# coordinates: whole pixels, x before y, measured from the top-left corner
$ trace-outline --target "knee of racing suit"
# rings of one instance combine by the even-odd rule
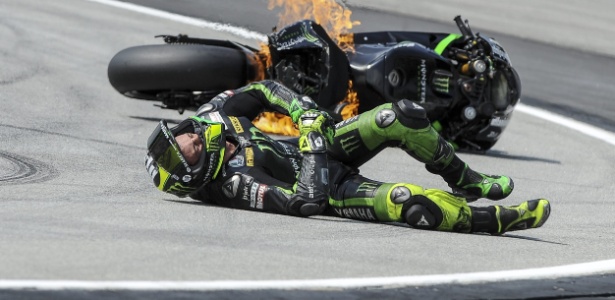
[[[430,121],[427,117],[427,113],[423,107],[413,102],[406,99],[402,99],[394,103],[393,104],[392,108],[395,112],[400,123],[404,126],[411,129],[416,130],[424,129],[430,127],[431,127]]]
[[[433,165],[438,169],[449,164],[454,155],[454,149],[449,143],[445,141],[431,125],[424,108],[408,100],[404,99],[392,104],[384,105],[380,106],[373,111],[373,121],[375,126],[371,126],[378,136],[381,136],[390,141],[399,141],[399,146],[410,155],[419,161],[429,165]]]
[[[389,185],[382,185],[387,187],[377,198],[374,204],[375,211],[379,220],[388,221],[402,221],[417,229],[423,229],[443,231],[466,232],[470,232],[471,226],[471,217],[472,213],[465,199],[453,195],[444,191],[435,189],[429,189],[425,190],[421,187],[415,185],[403,183]]]
[[[325,210],[328,204],[329,198],[325,196],[320,196],[316,198],[306,198],[305,195],[297,194],[292,196],[288,208],[288,212],[292,215],[303,217],[307,217],[320,214]]]
[[[438,132],[432,127],[424,108],[417,104],[406,99],[402,99],[394,104],[392,108],[399,116],[398,118],[401,124],[406,128],[402,144],[402,148],[409,154],[421,162],[438,169],[442,168],[449,164],[454,156],[454,148],[440,136]]]

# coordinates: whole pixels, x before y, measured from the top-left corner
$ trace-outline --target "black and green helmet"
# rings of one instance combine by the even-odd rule
[[[196,116],[188,118],[173,128],[168,128],[166,121],[161,120],[149,139],[147,145],[148,151],[145,164],[147,170],[159,190],[179,196],[184,197],[195,191],[212,180],[216,178],[223,164],[225,148],[225,128],[223,123],[213,122]],[[181,152],[175,137],[185,133],[193,133],[198,135],[203,145],[203,150],[197,163],[190,166]]]

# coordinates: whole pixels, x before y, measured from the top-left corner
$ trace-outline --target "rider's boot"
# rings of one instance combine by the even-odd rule
[[[550,204],[548,200],[544,199],[537,199],[524,202],[519,205],[507,207],[501,206],[477,207],[471,207],[472,213],[472,232],[486,232],[495,235],[500,235],[508,231],[522,230],[541,227],[547,220],[550,214]]]
[[[550,205],[548,200],[542,199],[530,200],[515,206],[506,207],[502,206],[476,207],[468,205],[464,198],[440,190],[430,189],[422,191],[414,189],[411,193],[413,195],[407,202],[403,203],[402,214],[405,221],[414,228],[444,231],[465,232],[471,233],[478,232],[485,232],[494,235],[500,235],[509,231],[521,230],[541,227],[547,220],[550,214]],[[389,207],[388,211],[396,211]],[[412,188],[411,184],[405,187]]]
[[[480,198],[486,198],[492,200],[500,200],[510,195],[514,187],[514,182],[510,177],[498,175],[488,175],[473,170],[455,154],[453,158],[446,167],[442,168],[435,164],[427,164],[426,167],[428,171],[441,176],[448,184],[452,188],[453,192],[463,195],[469,202]],[[447,142],[442,140],[443,144]]]
[[[352,143],[352,132],[358,132],[362,143],[355,143],[354,149],[360,150],[365,148],[367,153],[376,153],[387,145],[394,143],[398,145],[410,155],[425,165],[430,172],[441,175],[454,192],[466,198],[470,201],[482,198],[497,200],[507,197],[513,191],[513,181],[508,177],[487,175],[474,171],[456,155],[453,147],[439,135],[437,131],[433,128],[424,108],[411,101],[405,99],[392,103],[383,104],[361,115],[356,124],[347,124],[336,136],[340,145]],[[337,149],[340,153],[350,151],[347,149]],[[358,128],[353,131],[347,128]],[[367,155],[361,160],[364,162]],[[352,149],[351,145],[347,148]]]
[[[441,176],[456,193],[460,194],[470,202],[479,198],[486,198],[492,200],[499,200],[509,196],[514,187],[512,179],[506,176],[489,175],[477,172],[473,170],[455,154],[454,148],[438,134],[429,121],[423,108],[407,100],[400,100],[392,105],[392,109],[396,114],[400,124],[406,127],[402,136],[402,148],[412,156],[425,163],[428,171]]]

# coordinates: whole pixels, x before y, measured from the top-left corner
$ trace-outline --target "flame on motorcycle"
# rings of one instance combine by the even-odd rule
[[[313,20],[324,28],[330,37],[334,39],[343,50],[353,47],[352,42],[352,35],[349,33],[353,26],[360,25],[360,21],[351,21],[352,11],[345,5],[345,1],[325,0],[269,0],[268,10],[272,10],[281,6],[277,28],[282,28],[298,21],[306,19]]]
[[[353,37],[350,31],[352,27],[360,24],[360,22],[351,20],[351,10],[346,6],[344,2],[331,0],[270,0],[268,6],[269,11],[281,7],[277,28],[283,28],[295,22],[305,19],[310,19],[320,24],[326,30],[328,34],[338,45],[341,49],[353,51]],[[284,115],[277,113],[267,112],[260,115],[258,119],[253,122],[258,128],[265,132],[276,134],[297,136],[298,132],[290,118]],[[343,119],[349,118],[357,114],[359,104],[357,94],[352,88],[352,82],[349,82],[349,87],[346,98],[342,102],[343,107],[341,114]],[[271,58],[268,45],[264,43],[260,46],[259,56],[264,57],[267,64],[267,68],[271,67]]]

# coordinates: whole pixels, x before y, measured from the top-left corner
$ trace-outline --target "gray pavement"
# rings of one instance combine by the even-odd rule
[[[436,1],[418,0],[401,1],[397,0],[381,0],[377,1],[361,0],[347,0],[348,4],[402,14],[419,18],[444,22],[450,22],[455,15],[461,15],[473,24],[484,24],[480,28],[503,33],[517,37],[540,41],[562,47],[578,49],[589,52],[615,56],[615,14],[615,2],[608,0],[592,0],[588,1],[580,0],[526,0],[504,1],[468,0],[461,1],[453,0],[440,0]]]
[[[179,32],[212,38],[236,38],[217,32],[80,0],[37,1],[33,0],[3,0],[0,4],[0,54],[3,62],[0,78],[0,280],[74,280],[103,281],[168,280],[175,281],[324,279],[446,274],[550,267],[615,258],[612,252],[615,208],[612,204],[615,152],[612,145],[526,114],[516,114],[499,144],[487,155],[461,154],[476,169],[508,174],[516,180],[515,196],[499,203],[509,205],[542,195],[553,201],[553,216],[543,228],[508,234],[501,237],[420,231],[401,226],[322,217],[306,219],[226,209],[170,197],[154,189],[143,167],[144,144],[155,124],[148,119],[180,119],[176,112],[160,110],[147,102],[125,99],[109,86],[106,75],[106,64],[116,52],[129,46],[152,43],[154,34]],[[385,151],[362,169],[365,175],[385,181],[406,181],[429,187],[447,188],[440,179],[427,175],[423,167],[395,149]],[[556,64],[578,56],[573,50],[558,49],[559,61],[541,60],[542,68],[532,68],[532,61],[525,61],[526,76],[534,77],[543,90],[529,92],[548,98],[558,92],[551,80],[540,81],[543,70],[558,70]],[[584,90],[569,88],[566,96],[582,99]],[[528,53],[540,53],[542,45],[522,44]],[[601,73],[604,64],[593,64],[587,73]],[[474,205],[487,205],[492,203],[480,201]],[[104,298],[115,294],[103,293]]]

